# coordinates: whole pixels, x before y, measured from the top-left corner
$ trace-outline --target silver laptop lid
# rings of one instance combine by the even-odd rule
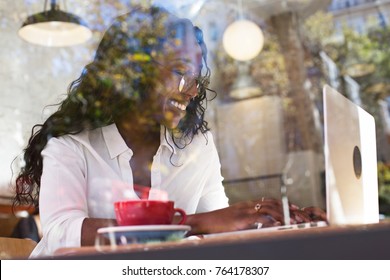
[[[376,145],[375,121],[372,115],[371,115],[326,84],[323,89],[324,113],[324,142],[327,202],[327,208],[328,222],[333,225],[342,224],[359,224],[374,223],[379,221],[379,212],[377,170]]]

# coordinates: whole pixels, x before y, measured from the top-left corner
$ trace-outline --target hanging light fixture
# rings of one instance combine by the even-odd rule
[[[79,17],[73,14],[61,11],[55,0],[51,0],[50,10],[46,10],[47,4],[47,0],[45,0],[44,11],[30,16],[26,20],[23,24],[18,33],[21,38],[30,43],[50,47],[59,47],[70,46],[80,44],[85,42],[91,38],[92,34],[91,30],[87,26],[85,22]]]
[[[262,91],[258,84],[254,80],[250,73],[250,61],[238,61],[238,75],[235,80],[232,86],[229,94],[231,98],[236,99],[244,99],[259,96],[262,94]]]
[[[261,30],[257,24],[249,20],[243,18],[242,0],[238,0],[238,19],[228,26],[224,32],[223,37],[223,46],[227,54],[237,61],[238,74],[232,86],[229,94],[232,99],[242,99],[260,96],[262,91],[257,82],[253,78],[250,72],[250,61],[258,55],[262,49],[264,44],[264,37]]]
[[[255,23],[249,20],[243,19],[242,5],[241,0],[238,2],[239,18],[227,27],[223,35],[223,46],[228,55],[237,60],[242,61],[248,61],[254,58],[259,54],[263,47],[264,43],[264,37],[262,32],[259,26]]]

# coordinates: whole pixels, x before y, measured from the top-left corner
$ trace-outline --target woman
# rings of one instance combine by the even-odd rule
[[[207,50],[200,29],[192,25],[188,20],[180,19],[159,8],[153,7],[137,9],[118,18],[104,35],[92,63],[86,66],[80,78],[71,84],[67,97],[56,112],[47,119],[31,137],[24,155],[26,164],[16,180],[16,204],[33,198],[39,208],[44,236],[31,256],[52,254],[58,248],[93,244],[96,230],[101,227],[116,225],[112,202],[127,198],[137,198],[133,185],[151,186],[151,191],[160,190],[168,193],[169,199],[175,201],[175,206],[184,209],[188,215],[187,224],[191,225],[193,234],[217,232],[250,228],[260,223],[269,225],[280,224],[282,220],[280,203],[271,199],[239,203],[229,207],[223,188],[218,155],[206,121],[204,120],[210,71],[207,65]],[[311,220],[306,213],[296,214],[303,221]]]

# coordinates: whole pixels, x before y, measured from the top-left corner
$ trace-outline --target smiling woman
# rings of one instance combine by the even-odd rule
[[[211,134],[204,118],[207,89],[210,74],[206,59],[206,47],[203,41],[202,31],[187,20],[178,18],[159,8],[152,7],[136,9],[117,18],[104,35],[98,47],[93,62],[87,65],[79,78],[70,85],[68,97],[60,104],[58,111],[53,114],[33,133],[24,154],[26,164],[16,180],[16,204],[32,199],[39,208],[44,236],[33,255],[50,254],[59,247],[76,246],[93,242],[97,227],[116,224],[113,208],[114,201],[127,198],[137,198],[132,185],[137,184],[167,191],[170,199],[189,214],[199,211],[208,211],[227,206],[227,199],[224,193],[219,161]]]

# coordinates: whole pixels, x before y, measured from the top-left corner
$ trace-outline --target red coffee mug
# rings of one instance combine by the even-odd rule
[[[114,203],[114,207],[117,221],[119,226],[140,225],[149,225],[172,224],[173,218],[175,213],[179,213],[181,215],[181,219],[178,224],[183,224],[186,220],[186,215],[185,211],[179,208],[174,208],[174,201],[169,201],[147,200],[142,199],[140,200],[134,200],[118,201]]]

